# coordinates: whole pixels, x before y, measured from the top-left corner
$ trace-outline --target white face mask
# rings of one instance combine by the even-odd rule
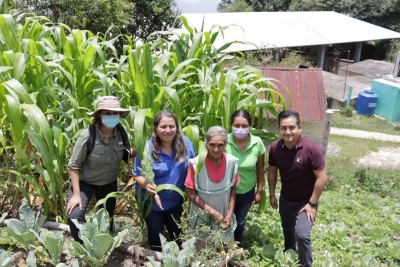
[[[232,132],[234,135],[236,137],[240,139],[245,138],[249,133],[249,128],[238,128],[232,127]]]

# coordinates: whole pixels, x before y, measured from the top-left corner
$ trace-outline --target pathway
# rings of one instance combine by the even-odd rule
[[[392,135],[374,132],[370,132],[358,130],[345,129],[339,128],[331,127],[330,134],[334,135],[338,135],[367,139],[373,139],[383,141],[397,142],[400,143],[400,131],[398,136],[396,135]]]

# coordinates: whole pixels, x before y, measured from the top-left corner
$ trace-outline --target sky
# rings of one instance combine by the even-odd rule
[[[222,1],[220,0],[174,0],[177,4],[179,9],[181,10],[182,14],[189,13],[216,13],[217,11],[217,5]]]

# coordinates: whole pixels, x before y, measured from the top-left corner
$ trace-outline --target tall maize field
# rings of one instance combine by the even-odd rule
[[[159,36],[155,41],[144,43],[135,43],[129,37],[121,36],[111,39],[94,35],[88,31],[70,28],[63,24],[54,24],[45,17],[30,15],[23,17],[1,14],[0,19],[0,117],[1,121],[0,136],[0,157],[12,159],[12,164],[0,169],[1,179],[6,179],[14,189],[13,203],[17,205],[23,197],[30,206],[39,199],[43,206],[44,214],[52,216],[59,222],[66,222],[65,205],[69,176],[66,165],[75,141],[81,131],[92,122],[87,113],[95,109],[98,96],[115,95],[119,97],[122,106],[130,109],[131,113],[123,122],[130,135],[131,142],[138,150],[139,156],[143,153],[145,142],[150,136],[154,114],[163,109],[170,109],[177,115],[181,129],[193,141],[195,148],[200,149],[205,132],[213,125],[220,125],[229,131],[229,118],[235,110],[245,108],[258,119],[253,132],[269,142],[277,136],[264,130],[268,114],[276,115],[280,109],[286,109],[286,101],[274,88],[272,80],[263,76],[259,70],[249,66],[226,66],[227,61],[243,55],[223,52],[233,43],[229,43],[217,48],[213,43],[226,27],[214,26],[211,30],[197,29],[189,26],[185,18],[181,17],[185,31],[167,39],[172,33],[153,33]],[[121,52],[117,51],[115,42],[122,38],[125,44]]]

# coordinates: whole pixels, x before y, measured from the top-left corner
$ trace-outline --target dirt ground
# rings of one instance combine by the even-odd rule
[[[368,155],[358,160],[357,164],[360,166],[366,166],[381,169],[379,168],[395,169],[400,170],[400,157],[397,156],[400,154],[400,147],[394,147],[392,148],[383,148],[376,152],[372,152]]]
[[[399,136],[384,134],[373,132],[368,132],[356,130],[333,128],[331,128],[331,134],[354,137],[358,138],[380,140],[393,142],[393,148],[382,148],[376,152],[372,152],[366,156],[359,159],[355,164],[358,166],[365,166],[375,168],[400,169],[400,157],[398,157],[400,150],[400,134]],[[335,144],[329,143],[328,148],[328,156],[337,156],[340,154],[341,148]]]

